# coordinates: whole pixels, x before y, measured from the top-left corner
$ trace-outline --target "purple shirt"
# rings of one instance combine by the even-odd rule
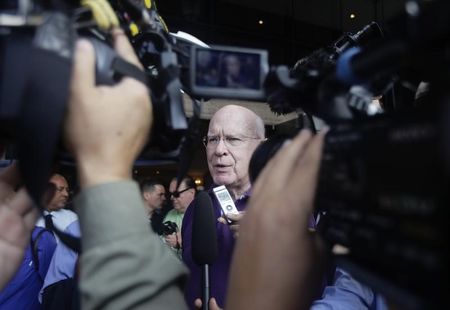
[[[223,308],[225,303],[229,272],[235,241],[233,234],[227,225],[217,222],[216,225],[218,252],[217,261],[209,267],[210,281],[210,296],[215,298],[219,306]],[[195,309],[194,302],[196,298],[201,298],[201,268],[192,260],[192,240],[193,204],[192,202],[184,214],[182,229],[182,237],[183,245],[182,258],[190,271],[190,275],[187,282],[185,293],[186,300],[190,309]],[[244,197],[234,202],[239,212],[244,210],[249,197],[247,193]],[[221,217],[221,209],[219,204],[210,190],[209,194],[212,200],[216,218]]]

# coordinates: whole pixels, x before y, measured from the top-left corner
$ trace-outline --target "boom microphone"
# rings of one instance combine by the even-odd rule
[[[209,267],[216,259],[218,254],[216,230],[216,220],[211,199],[206,192],[202,191],[197,196],[194,204],[192,238],[192,258],[196,264],[202,267],[202,309],[205,310],[209,309],[208,303],[209,301]]]

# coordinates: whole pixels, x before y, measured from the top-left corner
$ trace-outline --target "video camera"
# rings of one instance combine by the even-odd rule
[[[443,0],[418,7],[417,15],[408,14],[400,19],[406,26],[406,32],[395,29],[384,38],[364,47],[355,47],[345,50],[336,61],[334,68],[317,83],[314,95],[306,97],[308,101],[303,105],[302,97],[298,97],[301,106],[326,120],[330,127],[325,142],[316,198],[316,211],[323,215],[318,230],[332,248],[339,246],[340,251],[335,257],[336,263],[348,271],[358,279],[407,308],[414,309],[442,308],[449,288],[448,217],[450,174],[450,95],[448,86],[450,67],[448,52],[450,45],[450,28],[446,22],[450,16],[450,4]],[[424,80],[429,87],[419,100],[397,100],[393,106],[381,106],[383,113],[370,115],[368,107],[375,95],[390,96],[397,85],[423,85]],[[356,86],[364,90],[365,98],[354,104]],[[325,71],[330,67],[325,63]]]
[[[89,39],[94,47],[96,56],[96,80],[97,84],[112,85],[116,83],[124,76],[130,76],[148,85],[155,115],[153,131],[153,136],[140,157],[147,160],[174,160],[178,158],[183,148],[188,149],[190,139],[189,132],[196,132],[190,128],[184,112],[176,54],[172,51],[173,41],[151,1],[146,1],[147,6],[132,0],[116,1],[96,0],[79,2],[70,0],[64,1],[2,1],[0,11],[0,136],[2,144],[16,144],[14,158],[18,158],[24,181],[35,202],[39,202],[51,173],[55,158],[62,160],[70,160],[60,142],[60,131],[68,97],[74,44],[77,38],[82,37]],[[127,28],[136,50],[147,48],[148,53],[139,55],[146,68],[145,72],[125,61],[111,48],[110,28],[120,26]],[[133,35],[130,29],[138,29]]]
[[[449,249],[448,215],[450,179],[450,96],[448,85],[450,69],[449,49],[450,45],[450,4],[444,0],[418,6],[414,16],[411,12],[393,21],[405,27],[390,29],[390,33],[363,46],[357,44],[342,50],[333,44],[328,48],[322,49],[299,61],[289,72],[290,87],[279,87],[269,95],[269,104],[274,111],[285,113],[301,109],[325,120],[331,128],[326,135],[315,203],[316,213],[321,217],[317,229],[330,247],[337,265],[349,271],[357,279],[388,297],[396,303],[409,309],[439,309],[445,307],[449,286]],[[250,164],[254,178],[262,166],[262,157],[270,158],[284,142],[275,138],[260,146]],[[411,85],[413,95],[410,101],[400,99],[387,101],[398,85]],[[372,114],[370,106],[375,95],[384,97],[378,113]],[[422,93],[414,101],[417,85],[428,85]]]

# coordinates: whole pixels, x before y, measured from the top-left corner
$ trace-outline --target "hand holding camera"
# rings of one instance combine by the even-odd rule
[[[130,178],[130,168],[147,140],[152,122],[152,108],[146,86],[133,78],[125,77],[115,86],[96,86],[95,77],[95,60],[94,49],[88,41],[80,39],[77,43],[71,86],[71,95],[65,127],[65,139],[68,149],[72,151],[79,165],[80,183],[82,187],[99,184],[105,181],[121,180]],[[116,29],[112,32],[116,52],[127,61],[140,67],[139,62],[127,38],[121,30]],[[92,135],[93,127],[96,134]]]
[[[165,242],[171,246],[172,247],[177,249],[181,247],[181,234],[176,223],[171,221],[167,221],[163,223],[163,234]]]

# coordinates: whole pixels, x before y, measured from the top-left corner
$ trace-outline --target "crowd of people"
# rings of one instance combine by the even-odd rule
[[[16,165],[3,169],[0,178],[0,307],[28,301],[27,310],[53,304],[60,309],[80,308],[85,309],[196,309],[208,301],[211,309],[330,309],[382,309],[382,304],[372,291],[358,283],[346,272],[336,268],[333,279],[327,281],[324,275],[324,250],[319,236],[309,229],[325,130],[315,135],[305,130],[282,146],[262,171],[254,184],[250,182],[249,165],[253,152],[265,139],[264,124],[261,118],[247,108],[231,105],[219,109],[211,119],[204,141],[208,167],[215,186],[225,185],[240,213],[224,214],[210,191],[216,222],[218,258],[210,267],[211,301],[201,300],[201,271],[192,259],[192,229],[196,190],[191,178],[184,178],[179,184],[175,178],[170,182],[167,196],[165,186],[157,180],[147,180],[138,187],[131,174],[133,163],[147,141],[153,120],[152,107],[146,86],[133,78],[125,77],[116,86],[95,86],[94,49],[89,42],[80,39],[76,46],[69,102],[64,127],[64,142],[76,160],[80,192],[74,200],[76,214],[63,208],[67,201],[69,193],[67,182],[61,175],[54,175],[50,181],[47,207],[38,221],[39,214],[24,189],[14,190],[21,181]],[[130,63],[141,66],[123,31],[116,29],[112,31],[117,53]],[[82,239],[80,253],[66,245],[53,230],[59,230]],[[164,236],[164,227],[167,222],[175,223],[176,230]],[[166,197],[170,199],[173,209],[168,211],[163,208]],[[64,291],[64,306],[54,299],[62,296]],[[27,273],[33,274],[34,280],[29,282]],[[18,281],[31,287],[19,287]],[[37,243],[37,256],[33,253]]]

